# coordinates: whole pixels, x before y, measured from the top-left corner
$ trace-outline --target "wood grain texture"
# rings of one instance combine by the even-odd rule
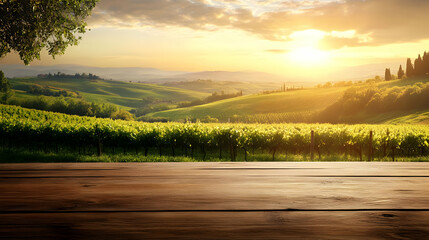
[[[59,164],[0,164],[0,239],[185,239],[429,239],[429,163],[313,163],[298,163],[81,163]]]

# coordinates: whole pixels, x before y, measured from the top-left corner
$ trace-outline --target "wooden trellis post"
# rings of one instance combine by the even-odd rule
[[[373,132],[371,129],[369,137],[369,142],[368,157],[368,161],[372,161],[373,157]]]
[[[311,147],[310,145],[311,160],[315,159],[314,158],[314,149],[315,145],[314,136],[314,130],[312,130],[311,133]]]

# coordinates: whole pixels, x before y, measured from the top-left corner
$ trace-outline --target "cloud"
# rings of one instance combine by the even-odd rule
[[[91,25],[110,25],[124,27],[164,26],[181,26],[196,29],[204,29],[209,25],[221,27],[230,25],[225,9],[211,6],[203,1],[173,0],[146,0],[142,1],[124,0],[119,1],[113,0],[102,0],[98,5],[89,21]]]
[[[289,52],[288,50],[282,49],[269,49],[265,50],[266,52],[278,54],[283,54]]]
[[[288,0],[269,0],[265,1],[255,0],[144,0],[140,1],[128,0],[101,0],[90,20],[90,26],[109,25],[124,27],[167,26],[176,26],[202,30],[214,30],[226,28],[243,30],[257,35],[262,38],[274,41],[290,41],[289,37],[292,33],[309,29],[316,29],[328,33],[319,45],[329,49],[340,48],[346,46],[374,46],[395,43],[416,41],[429,38],[429,32],[425,31],[429,22],[429,15],[427,11],[429,7],[429,1],[425,0]],[[331,32],[340,32],[354,30],[355,35],[351,37],[337,36]]]

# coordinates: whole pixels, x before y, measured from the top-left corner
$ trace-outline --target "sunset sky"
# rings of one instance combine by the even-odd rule
[[[88,20],[91,31],[86,33],[78,46],[70,47],[63,56],[58,56],[55,60],[43,53],[41,61],[34,61],[31,65],[74,64],[103,67],[151,67],[166,70],[191,71],[223,70],[230,71],[258,71],[291,76],[308,76],[345,67],[377,63],[405,63],[406,57],[415,57],[419,53],[429,49],[429,34],[426,27],[429,21],[429,1],[423,0],[254,0],[101,0]],[[15,64],[21,62],[16,54],[11,54],[0,60],[0,64]]]

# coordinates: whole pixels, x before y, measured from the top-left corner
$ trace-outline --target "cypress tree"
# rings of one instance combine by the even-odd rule
[[[423,61],[420,54],[419,55],[417,59],[415,59],[414,70],[414,75],[417,76],[423,76],[424,74],[424,70]]]
[[[427,53],[426,50],[423,56],[423,63],[424,73],[425,75],[429,74],[429,53]]]
[[[403,78],[405,74],[403,68],[402,70],[402,66],[401,64],[398,71],[398,75],[397,73],[398,77],[398,79],[402,79]]]
[[[386,68],[385,73],[385,80],[388,81],[392,80],[392,76],[391,73],[390,68]]]
[[[413,77],[414,75],[414,68],[410,58],[407,59],[406,75],[408,77]]]

